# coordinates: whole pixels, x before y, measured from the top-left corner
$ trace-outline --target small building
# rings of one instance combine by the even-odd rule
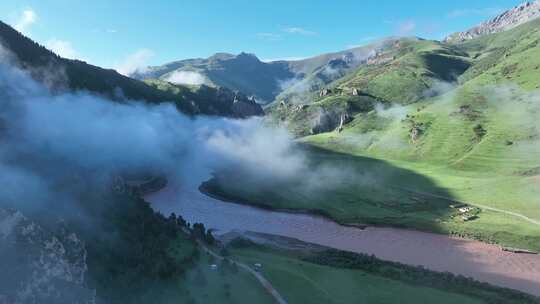
[[[260,263],[256,263],[255,262],[254,267],[256,271],[260,271],[262,268],[262,264]]]
[[[467,213],[473,210],[473,208],[469,206],[465,207],[462,207],[457,210],[461,213]]]
[[[211,264],[210,267],[211,270],[217,270],[218,267],[217,264]]]

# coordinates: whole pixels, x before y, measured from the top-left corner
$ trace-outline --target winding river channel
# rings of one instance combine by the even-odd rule
[[[158,192],[147,196],[146,200],[152,203],[154,209],[164,214],[176,213],[181,215],[189,222],[202,222],[209,228],[217,229],[216,235],[234,230],[251,231],[284,236],[338,249],[361,253],[373,254],[382,259],[413,265],[420,265],[436,271],[446,271],[471,277],[500,286],[512,288],[540,296],[540,254],[519,254],[502,251],[498,246],[436,234],[401,229],[372,227],[363,229],[341,226],[330,220],[316,216],[269,211],[238,204],[222,202],[200,193],[195,185],[181,187],[173,184]]]

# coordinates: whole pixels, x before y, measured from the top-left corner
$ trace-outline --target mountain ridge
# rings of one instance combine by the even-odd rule
[[[275,101],[290,98],[292,92],[299,90],[314,92],[324,88],[332,82],[354,71],[357,65],[351,65],[340,70],[331,77],[321,76],[320,71],[331,70],[330,62],[340,59],[346,61],[359,57],[365,59],[370,58],[369,54],[362,53],[367,49],[376,50],[386,43],[391,43],[408,37],[389,37],[366,45],[341,51],[326,53],[303,59],[291,60],[279,60],[264,62],[258,59],[256,55],[242,52],[236,55],[227,53],[217,53],[207,58],[186,59],[175,61],[158,66],[149,67],[149,72],[133,75],[138,79],[157,78],[168,81],[172,74],[177,71],[196,73],[206,80],[205,84],[213,86],[221,86],[242,92],[249,96],[253,96],[262,104],[268,104]],[[523,3],[512,8],[495,17],[467,30],[450,35],[439,42],[450,44],[465,42],[474,38],[509,30],[540,17],[540,0]]]
[[[23,69],[29,72],[33,78],[43,83],[53,91],[62,91],[69,90],[82,91],[103,96],[114,101],[136,100],[154,104],[166,102],[171,102],[175,104],[178,110],[188,115],[194,115],[199,114],[225,116],[241,118],[250,116],[254,113],[261,115],[263,110],[259,105],[240,94],[237,99],[231,98],[236,95],[231,91],[225,93],[226,89],[222,90],[221,97],[228,96],[231,100],[217,99],[202,100],[197,94],[192,92],[189,96],[176,94],[123,75],[112,69],[105,69],[87,63],[83,61],[66,59],[59,56],[20,33],[7,24],[0,21],[0,47],[7,51],[6,56],[14,56],[13,61]]]
[[[458,32],[450,35],[443,40],[445,42],[462,42],[481,36],[500,32],[509,30],[527,22],[540,17],[540,0],[528,1],[502,13],[497,16],[463,32]]]

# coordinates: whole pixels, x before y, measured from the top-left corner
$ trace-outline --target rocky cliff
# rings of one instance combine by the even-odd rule
[[[538,0],[537,1],[527,2],[517,6],[503,13],[492,19],[482,23],[479,25],[473,28],[463,32],[457,32],[445,38],[445,42],[462,42],[480,36],[505,31],[511,29],[534,19],[540,17],[540,1]]]

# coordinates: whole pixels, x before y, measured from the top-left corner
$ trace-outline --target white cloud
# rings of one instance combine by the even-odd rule
[[[167,81],[176,84],[199,85],[205,84],[206,82],[206,77],[201,74],[197,72],[189,71],[175,71],[167,77]]]
[[[312,36],[317,34],[316,32],[304,29],[305,28],[297,27],[290,27],[283,29],[284,32],[292,34],[296,34],[308,36]]]
[[[271,41],[274,41],[281,40],[281,35],[273,33],[257,33],[256,36],[260,39]]]
[[[119,73],[128,76],[136,72],[143,72],[147,71],[148,67],[147,63],[154,55],[153,51],[146,49],[141,49],[130,55],[120,64],[118,64],[115,68]]]
[[[410,110],[408,107],[400,105],[395,104],[388,107],[378,102],[375,106],[376,113],[380,116],[389,119],[396,120],[400,120],[404,119],[409,112]]]
[[[504,9],[496,7],[491,7],[489,8],[477,8],[457,9],[450,12],[446,15],[450,18],[455,18],[474,15],[487,16],[494,16],[504,12]]]
[[[25,9],[17,19],[14,26],[15,29],[24,34],[28,32],[29,27],[34,24],[37,20],[37,14],[31,9]]]
[[[46,47],[50,50],[62,57],[70,59],[80,59],[80,56],[78,52],[73,48],[72,44],[68,41],[61,40],[54,38],[48,40],[45,44]]]
[[[415,21],[411,20],[407,20],[400,23],[399,23],[397,31],[400,36],[406,36],[411,34],[416,30],[417,26]]]
[[[266,59],[262,59],[261,61],[266,62],[283,61],[298,61],[306,59],[311,57],[312,56],[308,56],[300,57],[301,56],[296,57],[292,56],[294,57],[283,57]]]

